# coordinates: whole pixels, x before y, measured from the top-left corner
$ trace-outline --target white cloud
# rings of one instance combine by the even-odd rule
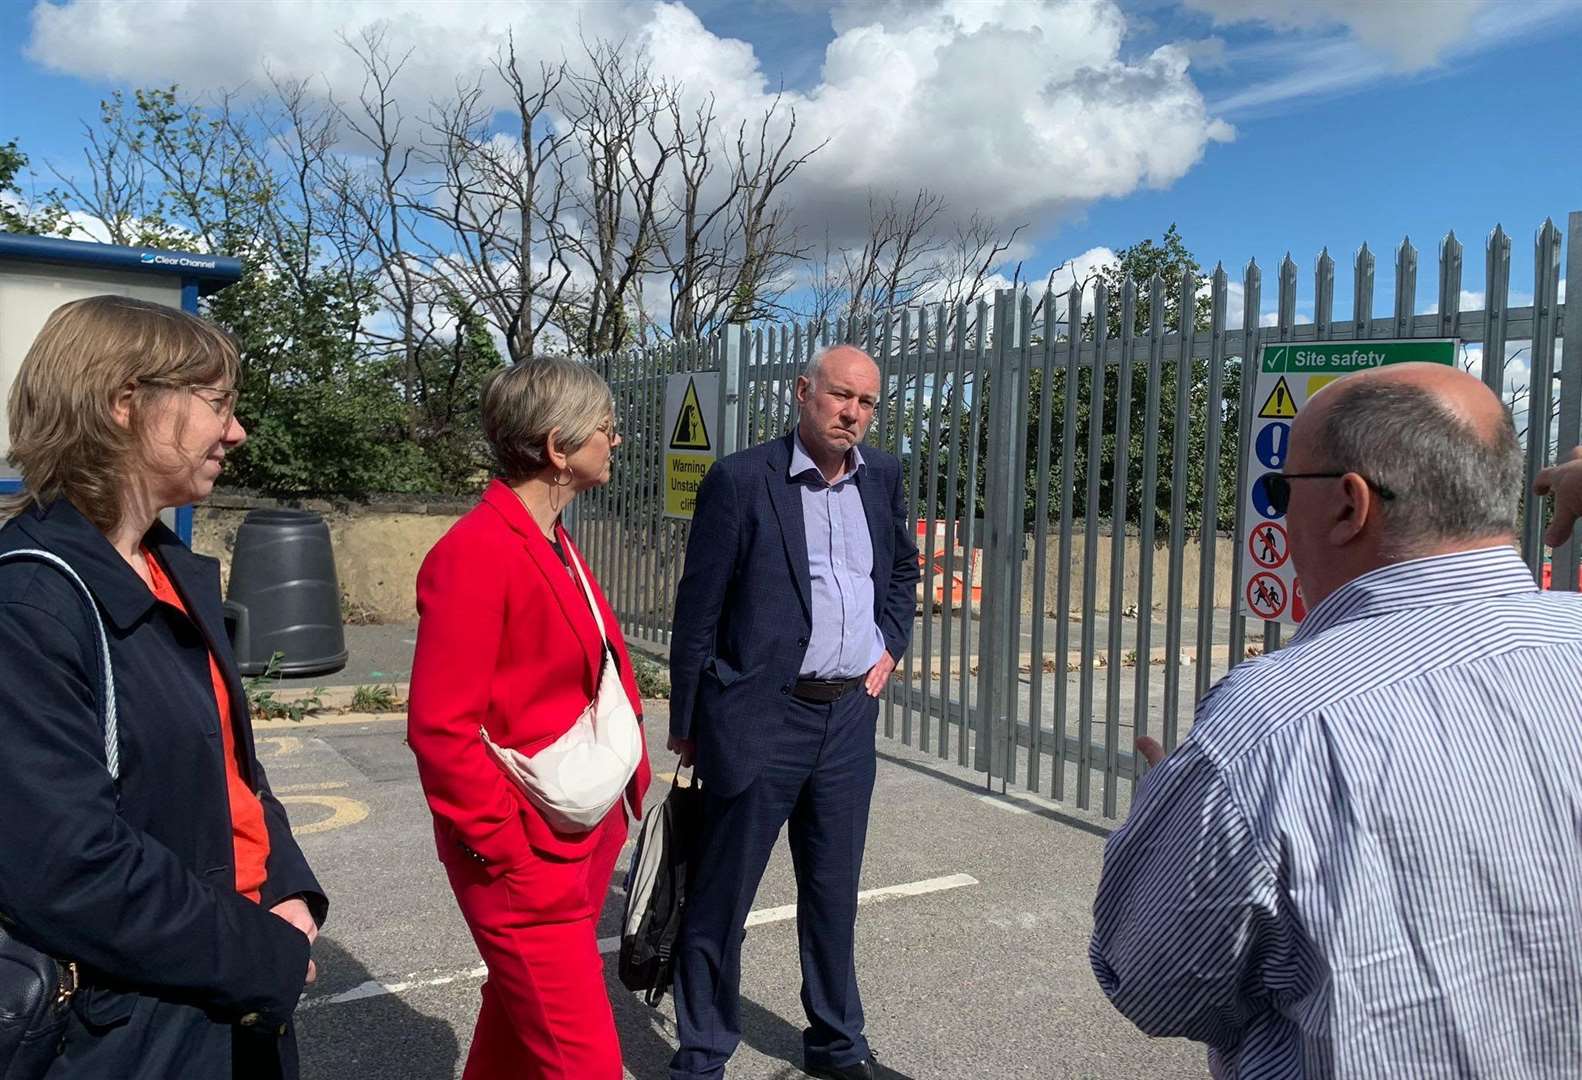
[[[864,228],[868,191],[910,193],[923,183],[947,197],[954,214],[987,208],[1009,225],[1036,219],[1043,226],[1097,199],[1170,184],[1196,165],[1210,142],[1232,138],[1233,130],[1210,114],[1190,75],[1188,49],[1168,45],[1136,58],[1126,52],[1127,19],[1113,0],[936,0],[931,4],[849,3],[835,8],[819,85],[785,100],[797,109],[799,137],[830,142],[797,177],[794,198],[800,220],[811,232],[849,238]],[[29,56],[52,70],[131,86],[178,82],[190,91],[266,83],[267,74],[314,81],[348,101],[363,85],[359,61],[339,40],[382,24],[393,55],[407,55],[398,88],[409,122],[454,90],[456,79],[484,73],[509,28],[527,64],[578,55],[579,36],[625,40],[648,49],[657,74],[683,82],[690,96],[715,95],[724,131],[763,113],[778,80],[749,44],[713,35],[684,4],[619,1],[526,4],[496,0],[459,3],[375,2],[193,5],[189,0],[69,0],[35,6]]]
[[[1257,22],[1284,29],[1321,29],[1339,25],[1344,27],[1364,46],[1390,57],[1395,66],[1405,70],[1416,70],[1435,64],[1450,47],[1463,41],[1472,29],[1476,15],[1489,6],[1489,0],[1262,0],[1252,5],[1243,0],[1184,0],[1187,6],[1210,14],[1218,24]]]
[[[1219,25],[1256,23],[1276,33],[1226,50],[1223,65],[1238,72],[1235,89],[1211,103],[1211,111],[1220,116],[1243,117],[1264,114],[1285,103],[1355,91],[1370,84],[1421,71],[1453,72],[1456,61],[1543,32],[1582,13],[1582,0],[1559,0],[1522,4],[1484,0],[1263,0],[1255,5],[1242,0],[1183,0],[1186,6],[1209,13]]]

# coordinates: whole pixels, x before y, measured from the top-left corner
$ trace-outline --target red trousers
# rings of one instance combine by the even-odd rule
[[[552,859],[532,850],[498,876],[464,856],[444,860],[457,901],[488,970],[463,1080],[621,1080],[623,1073],[620,1049],[596,938],[596,926],[627,831],[624,803],[611,810],[585,857],[573,860]]]

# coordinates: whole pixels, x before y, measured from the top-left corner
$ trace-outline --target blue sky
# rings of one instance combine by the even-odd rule
[[[976,87],[958,81],[910,86],[909,94],[949,113],[952,93],[969,99],[946,127],[995,144],[1011,164],[980,181],[952,170],[949,144],[929,151],[928,124],[899,129],[885,160],[836,144],[809,219],[843,221],[857,194],[840,186],[854,171],[873,172],[869,185],[945,184],[955,211],[974,210],[1029,227],[1019,254],[1034,279],[1069,258],[1159,235],[1172,221],[1207,268],[1222,260],[1235,279],[1251,256],[1265,268],[1265,309],[1272,307],[1274,266],[1288,249],[1301,269],[1306,308],[1313,260],[1326,243],[1337,261],[1337,318],[1350,312],[1351,252],[1365,239],[1380,257],[1376,311],[1388,309],[1394,246],[1407,234],[1421,250],[1418,307],[1432,302],[1438,240],[1452,227],[1467,247],[1465,289],[1482,289],[1484,238],[1497,220],[1514,235],[1512,291],[1531,293],[1533,233],[1543,218],[1582,208],[1582,150],[1576,104],[1582,95],[1582,8],[1571,2],[1396,4],[1359,21],[1345,4],[1270,0],[1268,22],[1228,22],[1233,0],[1109,4],[1058,0],[1037,32],[1049,39],[1121,20],[1125,27],[1109,55],[1063,40],[1019,66],[1008,52],[1007,72],[1040,72],[1069,51],[1126,70],[1101,94],[1110,112],[1086,133],[1080,118],[1033,161],[1020,160],[1031,129],[1000,120],[1037,103],[1039,88],[1012,79],[995,86],[992,60]],[[296,37],[280,51],[314,69],[303,24],[323,26],[324,49],[333,49],[334,19],[401,5],[103,3],[0,5],[0,141],[15,137],[34,160],[75,167],[81,124],[108,90],[175,81],[200,87],[254,76],[255,55],[235,43],[250,32],[265,41],[288,20]],[[613,25],[642,34],[651,15],[656,54],[719,49],[712,71],[743,65],[744,97],[757,79],[827,104],[839,80],[831,43],[857,41],[857,57],[908,47],[926,6],[860,2],[830,6],[795,0],[694,0],[689,6],[624,3],[625,21]],[[1134,134],[1143,146],[1109,169],[1097,193],[1048,174],[1086,175],[1075,141],[1124,142]],[[1028,36],[1026,5],[1002,15],[1002,51]],[[1183,75],[1163,74],[1147,65],[1161,47],[1191,56]],[[452,5],[476,28],[488,5]],[[609,17],[611,4],[582,8],[582,25]],[[1152,92],[1178,112],[1150,119]],[[464,48],[454,40],[430,35],[424,49]],[[1056,109],[1070,88],[1047,91]],[[53,16],[52,29],[40,33],[40,15]],[[871,93],[896,92],[880,78]],[[1181,134],[1182,146],[1153,151]]]

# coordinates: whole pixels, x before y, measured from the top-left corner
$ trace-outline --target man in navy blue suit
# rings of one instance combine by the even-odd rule
[[[856,347],[834,346],[819,353],[796,383],[799,423],[789,435],[729,456],[710,469],[700,488],[675,609],[671,647],[671,748],[695,768],[704,792],[704,822],[694,853],[675,965],[675,996],[680,1046],[670,1066],[672,1080],[719,1079],[741,1038],[738,1004],[743,927],[776,838],[787,822],[797,882],[805,1063],[810,1074],[835,1080],[871,1080],[874,1074],[855,973],[854,936],[859,878],[875,774],[875,728],[879,697],[910,640],[919,572],[898,459],[882,450],[860,447],[878,404],[881,381],[875,361]]]

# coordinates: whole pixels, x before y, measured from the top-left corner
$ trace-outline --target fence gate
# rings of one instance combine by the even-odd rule
[[[1242,454],[1256,406],[1244,361],[1271,342],[1427,337],[1460,338],[1460,361],[1508,403],[1526,448],[1527,478],[1577,445],[1582,431],[1582,305],[1560,304],[1561,256],[1570,281],[1582,281],[1582,216],[1572,212],[1565,235],[1547,220],[1535,236],[1532,303],[1511,307],[1512,239],[1497,226],[1486,241],[1483,307],[1462,311],[1463,247],[1452,232],[1440,245],[1436,296],[1418,296],[1418,251],[1406,240],[1395,252],[1393,304],[1383,315],[1375,311],[1376,256],[1365,245],[1354,255],[1351,311],[1335,318],[1335,263],[1325,249],[1304,292],[1289,254],[1278,267],[1273,322],[1262,320],[1263,270],[1251,262],[1235,288],[1221,266],[1204,278],[1183,271],[1178,283],[1124,281],[1113,297],[1101,281],[1055,293],[999,292],[992,301],[864,314],[835,324],[739,326],[707,340],[679,341],[593,360],[612,386],[623,442],[610,486],[579,499],[576,528],[629,636],[666,644],[688,523],[663,517],[664,387],[675,371],[721,372],[717,430],[727,451],[781,435],[795,423],[794,379],[818,348],[837,342],[857,343],[879,362],[885,391],[869,439],[902,459],[923,571],[912,643],[884,699],[883,734],[981,772],[1002,790],[1012,784],[1113,817],[1123,813],[1145,764],[1130,750],[1136,735],[1154,735],[1170,749],[1189,732],[1194,704],[1231,665],[1282,643],[1278,623],[1248,623],[1236,610],[1241,582]],[[1566,590],[1578,587],[1578,553],[1572,541],[1545,560],[1540,501],[1523,500],[1521,548],[1537,579]]]

